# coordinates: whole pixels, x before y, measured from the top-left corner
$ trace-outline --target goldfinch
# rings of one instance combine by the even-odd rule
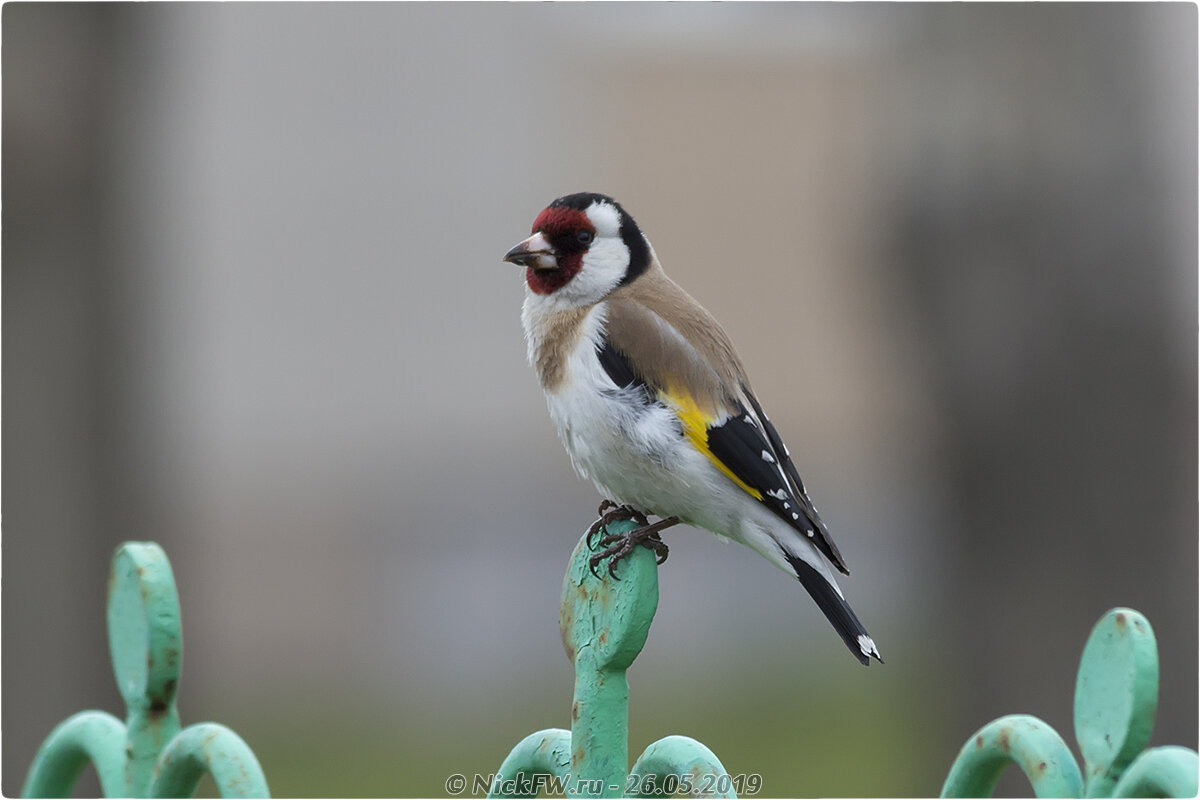
[[[805,490],[788,451],[752,391],[741,362],[728,337],[714,317],[666,275],[652,247],[630,215],[612,198],[596,193],[576,193],[556,199],[535,218],[530,236],[507,252],[503,259],[526,268],[522,320],[529,358],[545,394],[551,418],[577,472],[592,480],[606,501],[588,536],[615,518],[633,519],[640,527],[625,535],[603,537],[604,551],[592,557],[592,567],[607,557],[609,570],[638,543],[654,548],[661,562],[667,552],[657,533],[679,521],[745,544],[799,580],[864,666],[880,652],[839,590],[832,569],[849,574],[842,557]],[[648,524],[647,514],[661,519]]]

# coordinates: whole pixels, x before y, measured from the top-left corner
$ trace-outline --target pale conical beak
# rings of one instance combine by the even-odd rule
[[[511,249],[504,255],[504,261],[537,269],[554,269],[558,267],[556,253],[542,233],[537,232]]]

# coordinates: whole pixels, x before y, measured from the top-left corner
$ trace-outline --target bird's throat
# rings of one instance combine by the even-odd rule
[[[526,283],[535,294],[546,295],[552,294],[567,284],[579,272],[582,265],[582,253],[571,253],[559,257],[559,267],[552,269],[536,269],[532,267],[526,267]]]

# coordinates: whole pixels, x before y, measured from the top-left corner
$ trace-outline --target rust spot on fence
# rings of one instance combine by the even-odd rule
[[[1126,616],[1122,613],[1118,613],[1114,615],[1114,620],[1118,631],[1123,632],[1126,627]]]
[[[1009,731],[1006,729],[1001,731],[997,738],[997,746],[1006,753],[1010,752],[1010,748]]]

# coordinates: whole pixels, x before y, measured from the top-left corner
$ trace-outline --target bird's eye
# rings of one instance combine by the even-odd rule
[[[594,235],[591,231],[584,229],[586,230],[581,230],[576,233],[576,238],[579,243],[583,245],[588,245],[594,240]]]

